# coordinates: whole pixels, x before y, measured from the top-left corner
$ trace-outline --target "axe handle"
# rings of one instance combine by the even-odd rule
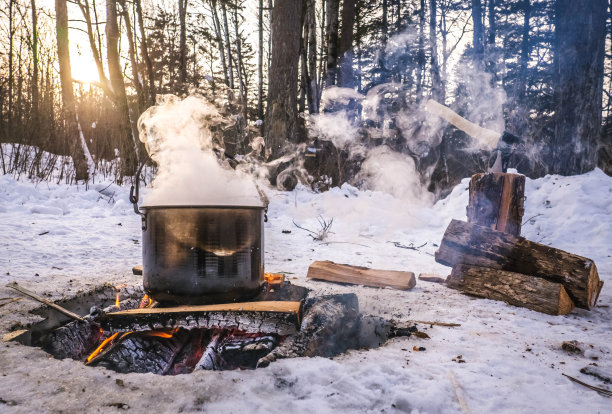
[[[499,141],[503,134],[492,130],[481,127],[465,119],[447,107],[433,100],[428,100],[425,106],[429,112],[437,115],[464,132],[484,144],[490,149],[496,148]]]

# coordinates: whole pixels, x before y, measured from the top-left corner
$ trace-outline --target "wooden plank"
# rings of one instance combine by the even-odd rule
[[[595,263],[590,259],[566,252],[562,250],[530,241],[522,237],[489,229],[485,227],[457,220],[452,220],[447,229],[435,257],[437,262],[453,267],[459,264],[465,264],[509,271],[543,278],[562,284],[573,301],[576,307],[590,309],[595,305],[603,283],[599,278]]]
[[[244,302],[220,304],[185,306],[180,306],[168,308],[150,308],[134,309],[110,313],[106,315],[110,317],[165,314],[194,313],[228,311],[253,312],[277,312],[298,314],[300,311],[301,301],[260,301],[258,302]]]
[[[574,304],[561,283],[552,282],[544,279],[507,271],[460,264],[455,267],[447,280],[447,286],[475,296],[503,301],[512,305],[526,308],[551,315],[564,315],[569,313],[574,309]]]
[[[307,277],[311,279],[316,279],[334,282],[354,284],[375,287],[389,287],[401,290],[405,290],[413,288],[416,284],[415,273],[406,271],[397,271],[370,269],[366,267],[354,266],[343,264],[339,264],[329,261],[315,261],[310,266],[308,270]]]
[[[301,301],[262,301],[260,302],[250,302],[165,308],[150,308],[129,310],[104,314],[95,319],[103,329],[112,332],[120,332],[135,331],[182,327],[187,329],[200,328],[206,328],[235,329],[251,333],[276,333],[280,335],[292,335],[298,331],[301,320]]]

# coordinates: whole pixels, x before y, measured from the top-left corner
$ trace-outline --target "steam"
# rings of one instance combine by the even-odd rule
[[[364,189],[379,191],[393,195],[395,198],[410,202],[412,204],[425,205],[429,205],[433,204],[433,194],[428,192],[421,184],[413,159],[403,154],[393,151],[388,146],[380,146],[369,151],[368,156],[362,165],[361,171],[358,175],[358,179],[362,179]]]
[[[222,151],[222,147],[214,139],[210,128],[221,128],[227,121],[213,105],[203,97],[194,95],[181,99],[172,95],[166,95],[157,105],[150,108],[142,114],[138,122],[140,140],[144,143],[149,154],[158,165],[158,172],[151,186],[153,190],[144,195],[143,206],[168,205],[262,205],[259,194],[252,178],[244,172],[232,170],[229,166],[221,164],[214,151]]]

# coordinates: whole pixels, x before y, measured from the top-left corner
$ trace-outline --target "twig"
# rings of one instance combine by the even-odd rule
[[[357,243],[352,242],[336,241],[329,241],[331,242],[326,242],[320,243],[324,245],[335,244],[348,244],[355,245],[363,247],[370,248],[370,246],[365,245]]]
[[[24,288],[20,286],[15,282],[13,282],[6,285],[8,287],[18,291],[33,299],[38,301],[49,306],[50,307],[55,309],[63,314],[81,322],[86,321],[82,317],[42,297],[35,293]]]
[[[461,408],[465,414],[471,414],[471,410],[469,408],[462,390],[453,372],[454,371],[449,371],[449,376],[455,392],[456,397]]]
[[[418,246],[414,246],[414,245],[415,244],[411,243],[407,246],[402,244],[399,242],[392,241],[388,241],[388,243],[391,243],[395,245],[393,246],[400,248],[413,250],[418,251],[420,251],[418,250],[428,244],[427,243],[426,241],[423,245]]]
[[[323,241],[329,235],[331,227],[333,223],[333,218],[328,222],[320,216],[317,219],[321,227],[321,229],[317,232],[308,229],[300,226],[293,220],[292,221],[295,226],[300,229],[304,230],[308,232],[310,237],[315,241]]]
[[[531,220],[539,216],[540,216],[544,215],[540,213],[541,214],[537,214],[531,217],[524,221],[521,225],[522,226],[529,222]]]
[[[409,321],[413,323],[418,323],[432,325],[438,326],[453,327],[458,327],[462,325],[460,324],[454,323],[450,323],[434,321],[420,321],[412,320],[414,321]]]
[[[5,306],[9,304],[20,300],[24,298],[22,297],[17,297],[19,298],[14,298],[8,301],[1,303],[0,306],[1,307]]]
[[[594,386],[579,380],[563,373],[561,374],[566,377],[572,381],[584,386],[599,393],[600,395],[608,397],[612,397],[612,391],[604,388]]]

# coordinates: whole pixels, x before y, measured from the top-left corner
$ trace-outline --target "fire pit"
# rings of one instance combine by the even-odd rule
[[[14,335],[14,339],[28,345],[41,347],[55,358],[79,360],[90,366],[100,366],[122,373],[154,373],[162,375],[184,374],[199,370],[253,369],[266,366],[278,359],[305,356],[333,357],[350,349],[377,347],[391,337],[410,335],[416,328],[398,328],[393,321],[359,314],[357,297],[353,294],[315,295],[308,289],[285,282],[264,285],[264,289],[252,302],[224,305],[163,307],[147,297],[141,287],[123,286],[111,305],[108,292],[88,298],[76,298],[62,306],[83,308],[88,299],[100,301],[82,321],[76,320],[67,323],[62,319],[50,318]]]

